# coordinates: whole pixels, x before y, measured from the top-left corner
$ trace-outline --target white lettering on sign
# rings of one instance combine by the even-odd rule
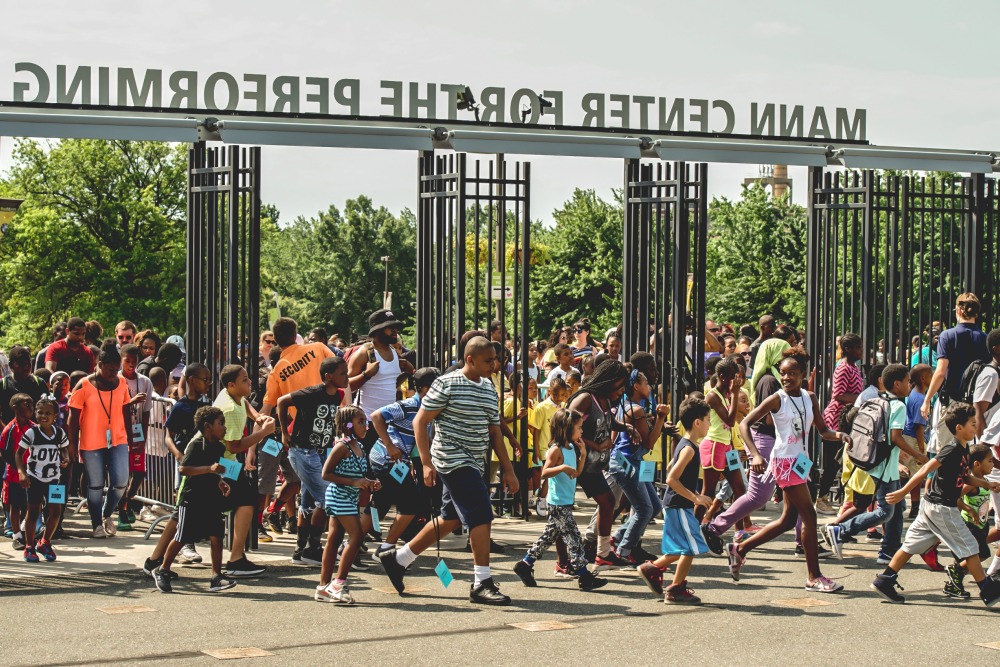
[[[241,110],[295,115],[310,114],[359,116],[365,114],[402,119],[473,120],[473,114],[459,108],[459,98],[467,88],[461,84],[384,80],[366,89],[358,78],[333,79],[313,76],[213,73],[203,77],[196,71],[97,67],[91,65],[43,67],[32,62],[16,62],[9,100],[31,104],[101,105],[134,108],[221,111]],[[867,140],[867,110],[836,107],[832,115],[822,106],[752,102],[742,113],[728,100],[594,92],[583,93],[576,102],[568,102],[563,90],[519,88],[510,92],[505,87],[485,86],[473,92],[481,123],[505,123],[623,129],[656,132],[691,132],[719,135],[742,134],[814,139]]]

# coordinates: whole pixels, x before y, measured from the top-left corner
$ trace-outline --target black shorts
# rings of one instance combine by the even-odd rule
[[[428,508],[428,500],[423,483],[419,483],[414,480],[412,473],[406,475],[401,483],[391,476],[388,471],[375,473],[381,485],[380,490],[373,495],[372,504],[377,510],[379,517],[384,517],[389,509],[395,506],[398,515],[413,515],[425,513]]]
[[[222,537],[225,532],[225,525],[221,511],[217,508],[210,508],[195,506],[180,506],[178,512],[177,531],[173,540],[182,544],[189,544],[214,537]]]
[[[2,493],[0,496],[5,507],[12,511],[18,511],[23,513],[27,508],[27,494],[17,481],[12,481],[8,480],[3,482]]]
[[[241,470],[238,478],[234,481],[227,479],[224,480],[230,485],[230,494],[223,499],[222,511],[228,512],[244,506],[251,506],[256,507],[258,503],[258,495],[256,475],[253,470],[248,474],[245,470]]]
[[[979,547],[979,556],[980,560],[988,559],[992,554],[988,541],[989,527],[988,525],[982,528],[980,528],[972,524],[966,523],[966,525],[974,537]]]
[[[493,510],[489,491],[478,468],[466,466],[439,475],[443,482],[441,517],[445,520],[458,520],[470,530],[480,525],[492,523],[493,517]]]
[[[578,485],[584,492],[587,498],[592,498],[607,493],[611,493],[611,490],[605,477],[603,472],[584,472],[578,476],[577,481]]]
[[[27,490],[27,500],[28,504],[35,504],[39,505],[44,503],[48,504],[49,488],[51,484],[57,484],[58,480],[54,482],[44,482],[31,478],[29,487]]]

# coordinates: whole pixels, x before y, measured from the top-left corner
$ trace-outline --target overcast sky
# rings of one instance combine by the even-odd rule
[[[256,0],[158,3],[47,0],[41,3],[6,2],[0,46],[0,99],[11,99],[15,62],[30,61],[54,70],[55,64],[196,70],[206,76],[215,71],[360,79],[365,95],[377,103],[380,80],[469,84],[476,91],[488,86],[564,91],[567,123],[580,118],[579,99],[587,91],[730,101],[736,110],[736,131],[747,131],[751,101],[867,109],[867,136],[874,144],[999,150],[1000,75],[991,46],[1000,17],[1000,3],[984,0],[955,4],[924,0],[818,3],[797,0],[685,2],[536,1],[330,2],[307,0],[279,3]],[[394,211],[415,207],[416,154],[408,152],[264,147],[262,196],[279,207],[285,222],[362,193]],[[576,187],[594,188],[605,198],[622,180],[621,160],[532,157],[532,217],[547,220]],[[717,165],[710,170],[711,192],[718,196],[737,196],[744,177],[758,175],[755,165]],[[796,202],[805,203],[805,170],[792,168]],[[10,138],[0,138],[0,170],[10,167]],[[366,101],[361,113],[380,113]]]

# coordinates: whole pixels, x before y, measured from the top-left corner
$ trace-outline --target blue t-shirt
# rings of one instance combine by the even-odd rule
[[[916,437],[916,426],[921,425],[927,427],[927,422],[921,414],[921,407],[925,398],[924,394],[915,389],[913,389],[906,400],[906,424],[902,431],[903,435],[911,437]]]
[[[378,410],[386,422],[388,434],[392,443],[407,456],[419,456],[415,446],[415,438],[412,424],[421,404],[419,395],[415,394],[408,399],[392,403]],[[377,441],[373,446],[369,457],[373,470],[380,471],[387,469],[389,465],[386,448],[381,441]]]
[[[634,441],[627,431],[620,431],[612,449],[612,457],[621,455],[634,465],[638,466],[643,457],[649,450],[645,448],[643,444]],[[626,411],[631,410],[634,416],[642,407],[640,404],[632,403],[627,401],[618,411],[618,419],[623,422],[632,424],[631,420],[626,420]]]
[[[990,362],[990,354],[986,344],[987,334],[983,332],[979,324],[958,323],[954,328],[943,331],[939,337],[937,354],[939,359],[948,359],[949,363],[945,387],[946,393],[954,400],[960,400],[961,382],[963,373],[974,360],[980,359],[984,362]]]

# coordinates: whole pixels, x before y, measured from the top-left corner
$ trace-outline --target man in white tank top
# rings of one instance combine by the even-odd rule
[[[352,355],[349,361],[348,371],[350,388],[358,394],[357,404],[363,411],[370,424],[370,417],[373,412],[396,401],[396,382],[401,373],[413,374],[414,370],[410,363],[400,358],[393,346],[397,341],[402,323],[397,320],[391,310],[383,309],[374,312],[368,317],[370,343],[366,344]],[[370,428],[363,443],[368,450],[373,445],[378,436],[374,428]]]

